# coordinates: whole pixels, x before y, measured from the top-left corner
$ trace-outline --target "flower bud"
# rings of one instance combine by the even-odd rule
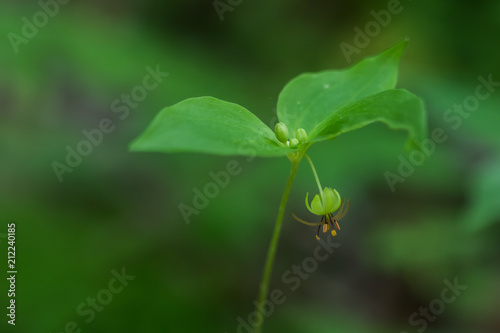
[[[295,136],[297,140],[301,143],[302,143],[306,142],[308,137],[306,131],[302,128],[298,128],[300,129],[297,129]]]
[[[284,123],[280,122],[275,125],[275,133],[276,137],[280,142],[285,143],[287,142],[289,132],[287,127]]]
[[[290,145],[292,148],[298,146],[300,142],[295,138],[294,138],[290,140]]]

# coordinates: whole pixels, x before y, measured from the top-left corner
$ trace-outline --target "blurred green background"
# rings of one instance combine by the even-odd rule
[[[398,173],[399,156],[409,157],[404,148],[405,135],[377,123],[309,149],[324,186],[332,186],[351,201],[351,208],[335,241],[342,245],[292,292],[281,275],[313,254],[316,247],[315,231],[291,219],[291,212],[310,218],[303,204],[305,193],[317,191],[308,164],[302,163],[288,205],[271,287],[284,291],[286,299],[265,322],[265,332],[499,332],[500,280],[499,226],[500,216],[500,90],[493,93],[455,129],[442,118],[446,111],[475,93],[479,75],[500,82],[500,1],[451,2],[401,1],[402,10],[347,62],[340,48],[342,42],[354,45],[355,26],[363,30],[375,13],[388,8],[388,1],[243,1],[225,13],[222,22],[211,1],[73,1],[59,5],[58,11],[38,28],[37,34],[13,47],[11,32],[21,37],[25,16],[30,22],[42,6],[34,1],[2,1],[0,65],[0,239],[2,276],[7,273],[7,222],[17,222],[17,326],[6,324],[7,282],[1,278],[1,332],[65,332],[67,323],[73,322],[84,332],[246,332],[236,318],[245,318],[252,312],[279,201],[290,169],[286,158],[247,160],[243,157],[223,157],[189,154],[160,154],[128,153],[127,146],[164,107],[190,97],[209,95],[241,104],[271,126],[276,123],[275,108],[278,94],[287,81],[303,72],[346,67],[409,36],[410,43],[401,61],[399,85],[424,98],[429,117],[429,129],[443,128],[449,138],[393,192],[385,181],[384,172]],[[186,225],[178,208],[181,203],[192,205],[193,189],[201,189],[212,180],[208,173],[223,171],[230,160],[238,160],[243,170]],[[70,172],[65,172],[61,183],[53,169],[53,162],[65,163],[67,145],[74,149],[85,137],[81,131],[96,129],[103,118],[110,118],[116,127]],[[110,106],[141,83],[149,68],[158,67],[170,75],[123,119]],[[440,297],[447,281],[456,279],[468,288],[427,325],[409,323],[410,316]],[[121,269],[135,278],[109,300],[108,284]],[[92,318],[77,311],[95,296],[107,303]]]

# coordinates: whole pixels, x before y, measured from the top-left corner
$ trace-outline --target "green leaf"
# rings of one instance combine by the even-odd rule
[[[278,104],[278,119],[288,127],[290,144],[298,140],[294,136],[301,127],[308,133],[307,142],[316,142],[334,138],[340,134],[357,129],[377,121],[383,122],[393,129],[402,129],[408,132],[410,143],[414,144],[426,137],[426,118],[423,104],[421,100],[407,91],[394,89],[396,84],[399,59],[407,44],[405,40],[376,56],[364,60],[347,70],[300,75],[285,86],[279,97]],[[273,131],[255,116],[243,107],[210,97],[200,97],[186,100],[161,111],[149,127],[131,146],[132,151],[177,152],[186,151],[230,155],[273,156],[284,156],[294,151],[278,141]]]
[[[161,152],[196,152],[227,155],[267,156],[282,156],[294,151],[278,142],[273,131],[252,113],[239,105],[219,100],[212,97],[201,97],[188,99],[162,110],[143,133],[132,143],[130,149],[134,151]]]
[[[309,136],[309,141],[320,141],[334,138],[343,133],[357,129],[377,121],[385,123],[392,129],[399,129],[408,131],[409,140],[408,143],[409,148],[419,148],[418,144],[427,136],[426,115],[422,100],[409,92],[405,90],[392,89],[384,91],[374,95],[366,97],[356,102],[337,109],[329,116],[316,126]]]
[[[299,128],[304,128],[308,134],[327,117],[338,110],[363,98],[386,90],[395,88],[397,77],[399,59],[407,44],[406,39],[378,55],[364,60],[346,70],[334,70],[317,73],[309,73],[298,76],[289,82],[281,92],[278,102],[278,118],[287,125],[292,134]]]

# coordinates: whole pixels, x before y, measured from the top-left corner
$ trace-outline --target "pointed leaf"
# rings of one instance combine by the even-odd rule
[[[319,124],[310,134],[310,140],[315,141],[320,141],[334,138],[340,134],[357,129],[376,121],[383,122],[392,129],[408,131],[408,144],[409,148],[418,148],[417,144],[427,136],[426,115],[422,100],[404,89],[392,89],[365,98],[337,110]]]
[[[188,99],[162,110],[143,133],[132,143],[130,149],[134,151],[161,152],[171,153],[176,152],[196,152],[226,155],[271,156],[283,156],[293,151],[277,141],[274,132],[253,114],[246,109],[236,104],[227,102],[211,97],[200,97]]]
[[[294,133],[299,128],[304,128],[308,134],[326,117],[336,110],[366,97],[382,91],[395,88],[397,77],[399,59],[407,44],[406,39],[378,55],[366,59],[346,70],[336,70],[303,74],[290,81],[281,92],[278,102],[278,118],[288,126],[290,133]]]

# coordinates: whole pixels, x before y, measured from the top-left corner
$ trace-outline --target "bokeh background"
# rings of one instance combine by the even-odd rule
[[[323,184],[336,188],[353,203],[336,240],[341,246],[292,292],[281,274],[313,255],[315,230],[293,221],[291,213],[309,217],[303,203],[305,193],[317,190],[308,164],[302,163],[288,205],[271,287],[283,290],[287,299],[265,322],[266,332],[445,332],[499,332],[500,280],[500,168],[500,91],[493,92],[456,130],[443,120],[443,113],[475,92],[479,75],[500,81],[500,1],[401,1],[402,10],[347,63],[339,44],[354,44],[355,27],[362,29],[374,18],[370,12],[387,9],[388,1],[242,1],[220,19],[211,1],[69,1],[15,52],[8,33],[22,34],[23,16],[31,20],[42,7],[35,1],[1,1],[0,94],[0,244],[2,273],[7,269],[6,224],[17,222],[17,326],[6,324],[7,280],[1,279],[1,332],[65,332],[67,322],[75,322],[82,332],[238,332],[238,317],[245,318],[252,312],[279,201],[290,169],[287,159],[254,159],[187,154],[159,154],[129,153],[127,147],[162,108],[190,97],[209,95],[244,105],[272,127],[276,121],[275,108],[278,94],[286,82],[300,73],[346,67],[370,55],[374,55],[406,37],[411,41],[401,61],[399,85],[424,98],[431,128],[443,127],[449,138],[393,192],[387,184],[384,172],[398,172],[399,156],[408,157],[404,147],[405,135],[377,123],[309,149]],[[192,206],[193,188],[202,189],[211,179],[208,173],[223,170],[231,159],[239,162],[243,170],[186,225],[178,207],[181,202]],[[73,148],[84,138],[82,131],[97,128],[101,119],[111,118],[116,128],[60,182],[51,164],[65,161],[67,145]],[[148,66],[170,73],[123,121],[111,108],[112,102],[142,83]],[[426,327],[411,324],[408,317],[441,296],[446,280],[456,280],[468,288]],[[124,270],[135,278],[87,323],[76,308],[108,287],[114,271]]]

